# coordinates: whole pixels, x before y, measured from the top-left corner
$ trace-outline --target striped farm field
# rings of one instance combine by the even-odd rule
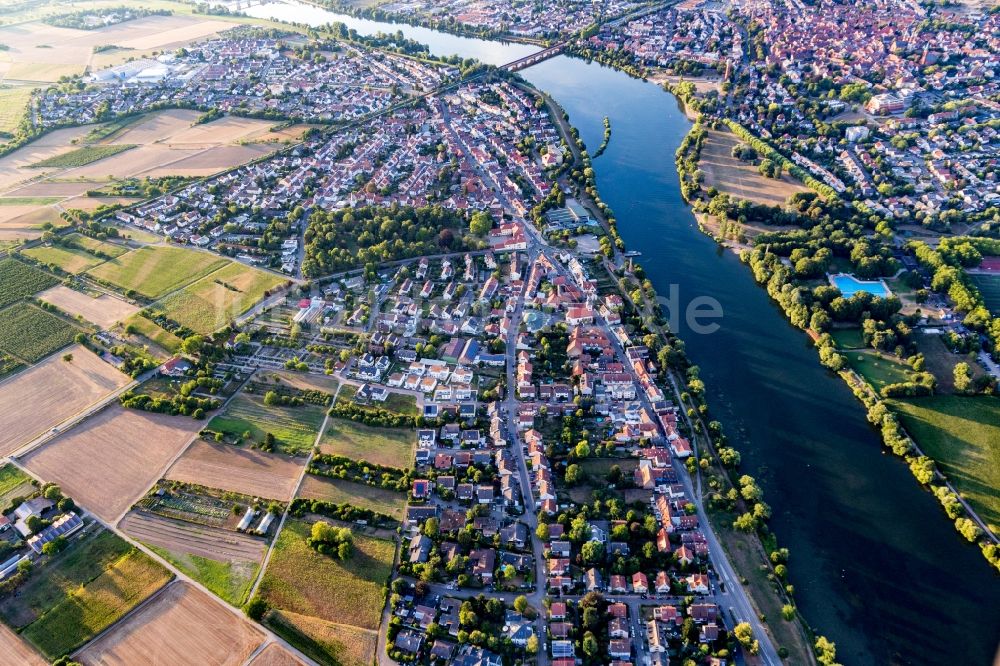
[[[109,283],[126,291],[133,290],[148,298],[156,299],[197,280],[227,265],[229,261],[216,255],[178,247],[157,246],[139,248],[98,266],[87,273],[93,277]]]
[[[10,304],[57,284],[58,280],[50,274],[39,269],[12,258],[0,259],[0,309]]]
[[[19,303],[0,311],[0,349],[16,356],[29,363],[35,363],[50,354],[72,343],[75,336],[79,333],[80,329],[61,318],[51,314],[32,304],[26,303]]]
[[[158,308],[163,309],[169,318],[198,333],[209,335],[225,326],[265,297],[266,293],[283,283],[284,279],[266,272],[237,263],[231,263],[183,289],[172,294],[158,304]]]

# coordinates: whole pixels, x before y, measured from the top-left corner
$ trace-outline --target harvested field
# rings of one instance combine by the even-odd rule
[[[207,20],[190,16],[174,15],[176,16],[152,16],[103,29],[107,31],[102,37],[106,42],[120,47],[138,50],[167,49],[186,44],[205,38],[235,26],[237,24],[216,20]]]
[[[196,588],[179,580],[166,589],[149,604],[81,652],[78,658],[82,664],[158,664],[227,665],[236,666],[243,663],[263,640],[263,633],[252,624]]]
[[[47,662],[24,641],[4,625],[0,624],[0,666],[46,666]],[[278,665],[284,663],[279,661],[259,662],[263,664],[268,663]],[[253,664],[259,664],[256,660]]]
[[[285,282],[284,278],[237,263],[232,263],[164,299],[157,307],[162,308],[170,319],[183,325],[198,333],[208,335],[227,325],[265,297],[266,293]]]
[[[73,315],[78,315],[104,329],[109,328],[118,322],[123,321],[138,312],[138,308],[123,300],[106,294],[102,294],[96,298],[65,286],[60,285],[40,293],[38,297]]]
[[[66,350],[74,356],[72,363],[66,363],[57,355],[0,384],[0,403],[6,407],[0,411],[0,455],[8,455],[21,446],[85,408],[97,402],[110,393],[129,383],[130,379],[83,347],[78,345]]]
[[[371,664],[376,653],[378,636],[376,631],[325,621],[317,618],[284,611],[272,611],[266,619],[267,625],[301,651],[320,663],[333,663],[342,666],[367,666]],[[252,666],[257,666],[258,662],[254,661]]]
[[[26,456],[23,461],[26,467],[41,478],[60,484],[65,493],[104,520],[115,521],[162,475],[161,471],[187,444],[203,423],[194,419],[130,410],[114,405]]]
[[[254,377],[255,381],[265,378],[270,379],[277,376],[282,386],[289,386],[301,390],[313,390],[326,393],[331,396],[335,395],[339,386],[339,380],[331,376],[296,372],[269,372],[265,374],[259,373]]]
[[[345,419],[330,418],[326,429],[320,442],[320,448],[323,453],[346,456],[358,460],[404,469],[412,466],[416,434],[410,429],[377,428]]]
[[[346,480],[307,474],[299,493],[299,497],[336,503],[349,503],[360,508],[369,509],[401,521],[405,510],[406,494]]]
[[[9,133],[14,132],[25,114],[31,96],[32,86],[0,87],[0,132]]]
[[[88,127],[77,127],[53,131],[8,155],[0,157],[0,192],[4,193],[17,189],[24,181],[36,178],[46,170],[30,169],[25,167],[65,151],[67,147],[71,146],[73,141],[80,138],[87,133]],[[4,37],[0,36],[0,42],[4,41]]]
[[[179,247],[155,246],[136,249],[101,265],[89,272],[95,278],[106,281],[125,290],[132,289],[150,298],[158,298],[198,279],[228,264],[228,260],[208,253]]]
[[[703,186],[706,190],[714,186],[721,192],[740,198],[768,205],[782,205],[792,194],[811,191],[786,173],[780,180],[765,177],[759,173],[756,166],[739,160],[731,155],[732,148],[741,141],[727,129],[723,130],[708,130],[698,167],[705,172],[706,177]]]
[[[291,459],[285,456],[246,449],[241,449],[230,445],[198,440],[173,464],[164,477],[168,479],[182,481],[258,497],[288,501],[304,465],[305,459]]]
[[[265,552],[266,544],[265,540],[230,530],[176,520],[143,511],[134,511],[127,514],[118,526],[126,533],[140,541],[174,552],[182,552],[221,561],[240,560],[260,561]]]
[[[304,662],[280,645],[276,643],[272,643],[265,648],[250,662],[250,666],[304,666]]]
[[[63,63],[16,62],[10,65],[3,79],[8,82],[16,81],[39,82],[45,83],[55,82],[62,77],[84,74],[85,66],[80,64]]]
[[[375,631],[379,626],[386,595],[386,584],[391,573],[396,543],[354,533],[354,552],[348,560],[342,561],[320,554],[307,544],[312,524],[302,520],[289,520],[279,535],[268,566],[258,592],[274,609],[306,615],[332,622],[337,622]],[[301,572],[310,572],[310,576],[303,576]]]

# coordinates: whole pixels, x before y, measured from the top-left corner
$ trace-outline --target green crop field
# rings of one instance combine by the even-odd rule
[[[49,197],[13,196],[11,197],[0,197],[0,206],[46,206],[62,201],[65,197]]]
[[[233,561],[223,562],[187,553],[178,553],[159,547],[145,544],[152,550],[190,577],[203,585],[224,600],[235,606],[239,606],[244,603],[259,569],[259,563],[243,561]]]
[[[939,395],[931,397],[893,401],[892,406],[899,411],[903,425],[925,453],[936,461],[940,469],[986,523],[995,531],[1000,531],[1000,494],[996,493],[1000,485],[1000,398],[989,396],[965,396]]]
[[[987,307],[993,316],[1000,316],[1000,274],[971,274],[970,276],[973,282],[980,292]]]
[[[125,247],[91,238],[78,234],[71,234],[64,239],[64,243],[58,245],[54,244],[43,245],[23,250],[23,254],[39,262],[49,265],[53,265],[66,272],[74,274],[78,274],[91,269],[109,259],[120,256],[128,251]]]
[[[71,541],[67,550],[35,572],[11,593],[0,599],[0,617],[12,628],[22,630],[21,634],[50,659],[69,653],[104,630],[170,580],[171,574],[164,568],[111,532],[104,531]]]
[[[128,252],[89,271],[89,275],[112,284],[126,291],[133,290],[151,299],[160,298],[168,293],[191,283],[228,264],[228,260],[211,254],[183,248],[159,247],[144,247]]]
[[[80,167],[120,153],[136,147],[132,144],[119,144],[115,145],[94,145],[81,147],[66,153],[53,156],[30,165],[33,168],[71,168]]]
[[[273,434],[281,451],[292,454],[308,451],[313,446],[324,417],[324,409],[320,406],[308,404],[296,407],[266,406],[263,402],[263,396],[243,393],[234,398],[229,404],[224,414],[214,417],[207,426],[209,430],[223,433],[231,439],[238,439],[249,430],[253,442],[260,443],[267,432]]]
[[[48,288],[58,283],[58,279],[44,271],[11,258],[0,259],[0,309],[14,302]]]
[[[220,329],[264,298],[266,293],[285,282],[281,277],[237,263],[232,263],[164,299],[158,306],[165,311],[169,318],[199,333],[210,334]]]
[[[16,131],[19,124],[24,117],[31,96],[32,86],[19,86],[17,87],[6,87],[0,88],[0,132],[10,134]]]
[[[48,355],[70,344],[80,330],[65,320],[28,303],[20,303],[0,311],[0,348],[30,363],[34,363]]]
[[[340,455],[377,464],[404,469],[412,466],[415,435],[411,429],[377,428],[347,420],[331,417],[320,443],[321,449],[324,453]]]
[[[298,496],[309,499],[326,501],[339,504],[348,503],[357,507],[374,511],[401,521],[405,512],[406,497],[404,493],[338,478],[333,478],[316,475],[307,475]]]
[[[315,551],[305,542],[310,535],[311,523],[299,520],[289,520],[279,535],[258,593],[275,609],[372,630],[378,630],[386,594],[386,584],[391,573],[395,547],[394,542],[355,534],[353,555],[347,560],[341,561]]]

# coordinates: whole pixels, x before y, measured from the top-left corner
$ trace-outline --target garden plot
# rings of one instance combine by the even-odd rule
[[[129,378],[82,346],[76,345],[66,351],[73,354],[73,361],[69,364],[56,355],[0,384],[0,405],[5,406],[0,412],[0,455],[8,455],[21,446],[129,383]]]
[[[40,478],[59,484],[65,493],[106,521],[116,521],[161,475],[161,471],[191,440],[203,423],[193,419],[129,410],[115,404],[23,458],[24,465]]]

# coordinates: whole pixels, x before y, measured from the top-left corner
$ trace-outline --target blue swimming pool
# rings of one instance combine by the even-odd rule
[[[878,297],[885,297],[890,296],[891,292],[882,280],[868,281],[860,280],[849,274],[838,274],[829,276],[831,284],[839,289],[845,298],[849,298],[858,292],[864,291]]]

